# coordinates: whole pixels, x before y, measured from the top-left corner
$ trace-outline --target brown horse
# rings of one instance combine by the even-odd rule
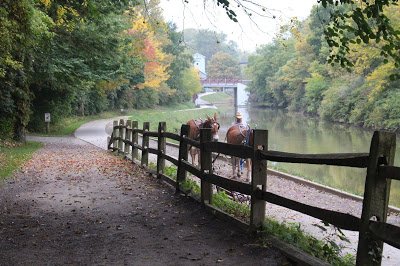
[[[253,143],[253,132],[248,125],[239,124],[235,124],[229,128],[226,135],[227,143],[231,144],[240,145],[250,145],[250,147]],[[232,156],[231,162],[232,164],[232,174],[235,179],[236,175],[236,169],[238,170],[237,174],[237,178],[241,176],[240,162],[240,158],[234,157]],[[249,181],[251,177],[251,159],[246,159],[247,177],[247,181]]]
[[[215,112],[213,117],[211,117],[207,115],[207,119],[205,121],[192,119],[187,122],[187,125],[189,125],[189,131],[188,138],[199,141],[200,137],[200,129],[203,128],[209,128],[211,129],[212,139],[214,141],[218,141],[219,137],[218,135],[218,131],[220,127],[219,123],[217,121],[217,115]],[[199,152],[197,148],[191,147],[189,148],[193,166],[195,161],[196,157],[196,155],[200,153]]]

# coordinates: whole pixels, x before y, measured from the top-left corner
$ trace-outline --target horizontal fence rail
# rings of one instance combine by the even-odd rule
[[[221,142],[205,142],[207,143],[203,143],[202,149],[203,149],[207,152],[214,152],[221,153],[227,155],[243,158],[252,158],[254,154],[254,150],[249,146],[239,145],[230,144]]]
[[[157,155],[157,176],[180,190],[180,184],[185,181],[187,172],[200,179],[201,197],[202,202],[207,205],[212,202],[212,184],[229,192],[235,192],[250,196],[250,228],[255,231],[265,219],[265,206],[266,202],[294,210],[329,223],[342,229],[360,232],[357,253],[357,265],[375,265],[381,262],[371,255],[382,252],[383,241],[395,247],[400,249],[400,227],[386,223],[391,179],[400,180],[400,167],[393,166],[395,141],[395,135],[387,132],[375,132],[371,142],[371,149],[369,153],[311,154],[299,154],[268,150],[268,132],[264,130],[254,130],[254,146],[235,145],[211,141],[211,131],[207,129],[200,129],[200,140],[188,139],[189,125],[182,125],[180,134],[166,132],[166,122],[159,122],[158,131],[149,131],[150,125],[147,121],[143,125],[143,129],[139,129],[137,121],[125,121],[121,120],[113,122],[113,131],[107,145],[108,149],[131,156],[133,161],[139,159],[138,149],[142,151],[140,164],[147,166],[149,153]],[[266,167],[267,161],[340,166],[360,168],[367,168],[366,186],[363,203],[363,208],[361,218],[348,214],[309,205],[266,191],[267,180]],[[230,179],[213,173],[212,152],[236,157],[252,159],[252,175],[250,184]],[[192,148],[199,148],[201,156],[200,169],[188,162],[188,151]],[[166,138],[179,142],[179,155],[177,159],[166,153]],[[177,167],[176,181],[164,174],[165,159]],[[149,137],[157,138],[157,148],[149,148]],[[143,137],[140,145],[138,139],[139,134]],[[263,151],[257,148],[263,146]]]
[[[271,151],[258,151],[258,158],[264,160],[268,160],[278,162],[294,163],[298,163],[326,165],[343,166],[361,168],[365,168],[368,166],[369,154],[367,153],[352,153],[330,154],[302,154],[290,153],[275,151],[269,150]]]
[[[358,231],[360,227],[360,218],[351,215],[312,206],[298,202],[294,200],[288,199],[278,195],[269,192],[261,191],[255,195],[268,202],[284,207],[300,212],[329,223],[334,225],[342,229],[354,231]]]

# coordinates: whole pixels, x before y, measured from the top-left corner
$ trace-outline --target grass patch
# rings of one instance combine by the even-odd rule
[[[206,95],[201,97],[201,99],[209,102],[213,104],[230,103],[232,103],[233,105],[234,98],[233,96],[224,92],[217,92],[212,94]]]
[[[129,118],[133,121],[138,121],[138,127],[141,128],[143,127],[143,122],[150,122],[150,131],[157,131],[159,122],[166,122],[167,126],[167,131],[174,133],[179,133],[182,124],[186,124],[190,119],[196,119],[200,118],[205,119],[207,115],[212,116],[215,112],[219,112],[215,109],[210,108],[189,110],[182,109],[178,109],[179,105],[174,107],[160,107],[153,109],[134,110]]]
[[[100,114],[87,116],[75,116],[63,118],[55,124],[50,123],[49,132],[47,135],[45,132],[34,132],[35,135],[50,136],[61,136],[70,135],[74,133],[80,126],[88,122],[99,119],[103,119],[110,118],[118,116],[122,116],[120,112],[105,112]]]
[[[231,199],[226,193],[222,191],[217,193],[213,195],[212,201],[212,205],[237,218],[246,222],[249,222],[250,212],[250,208],[247,204],[241,203],[231,200]]]
[[[4,180],[8,177],[26,161],[30,159],[35,151],[43,146],[41,143],[35,142],[26,142],[26,144],[4,141],[0,141],[0,180]]]
[[[291,223],[287,224],[281,223],[271,219],[266,219],[261,232],[261,240],[265,241],[270,234],[280,239],[297,247],[309,254],[313,256],[321,259],[333,265],[355,265],[355,259],[353,255],[349,254],[342,256],[340,255],[341,249],[334,241],[328,240],[325,241],[319,240],[312,236],[304,232],[301,228],[300,224]]]

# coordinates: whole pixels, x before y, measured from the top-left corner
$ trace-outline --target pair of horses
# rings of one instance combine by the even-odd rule
[[[213,117],[207,115],[207,119],[205,121],[192,119],[187,122],[187,125],[189,125],[189,133],[188,137],[195,140],[199,140],[200,136],[200,128],[211,128],[212,140],[214,141],[218,141],[218,131],[220,126],[217,120],[216,112]],[[227,143],[231,144],[240,145],[252,145],[253,137],[253,131],[247,126],[240,124],[235,124],[230,127],[227,132],[226,137]],[[236,157],[231,157],[232,167],[232,173],[233,177],[240,177],[241,174],[240,159]],[[195,164],[198,153],[198,149],[191,147],[190,152],[192,159],[192,164]],[[249,181],[251,174],[251,160],[246,158],[247,178]]]

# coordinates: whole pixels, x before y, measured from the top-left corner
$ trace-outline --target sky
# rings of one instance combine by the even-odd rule
[[[231,6],[236,13],[239,22],[235,23],[228,18],[223,8],[216,6],[215,0],[188,0],[187,4],[184,0],[161,0],[160,5],[163,10],[164,18],[168,21],[172,21],[178,26],[178,30],[182,30],[187,28],[204,29],[209,29],[216,32],[222,32],[226,34],[228,39],[236,42],[241,50],[251,52],[255,51],[257,47],[271,42],[274,37],[279,30],[280,26],[286,24],[293,17],[302,20],[308,16],[313,5],[317,3],[317,0],[268,0],[240,1],[243,3],[258,3],[267,8],[264,13],[260,7],[248,4],[251,8],[264,16],[260,16],[255,13],[250,18],[239,8],[235,5]],[[230,2],[235,4],[234,0]]]

